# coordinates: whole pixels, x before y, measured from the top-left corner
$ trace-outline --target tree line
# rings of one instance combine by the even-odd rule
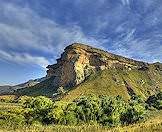
[[[157,94],[152,96],[150,96],[145,102],[141,97],[136,95],[132,96],[130,100],[128,101],[123,100],[120,96],[115,97],[105,96],[100,96],[92,95],[82,96],[70,102],[58,101],[54,101],[51,99],[43,96],[33,97],[23,96],[16,100],[18,104],[22,105],[22,109],[15,109],[12,111],[0,112],[0,118],[8,121],[13,122],[19,125],[26,124],[30,125],[33,124],[46,124],[44,125],[53,124],[68,125],[91,124],[98,124],[111,127],[121,125],[127,125],[139,122],[145,119],[146,114],[147,116],[147,111],[153,107],[159,110],[162,109],[162,94],[161,92]]]

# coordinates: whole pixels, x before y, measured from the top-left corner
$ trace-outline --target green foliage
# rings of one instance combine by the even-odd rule
[[[15,102],[16,96],[12,95],[2,95],[4,96],[0,96],[0,102],[13,103]]]
[[[161,110],[162,108],[162,92],[158,92],[160,93],[150,96],[147,100],[146,103],[151,107],[153,107],[159,110]]]
[[[137,96],[132,97],[132,100],[129,101],[129,103],[125,102],[120,96],[114,97],[104,96],[100,96],[100,97],[92,95],[87,95],[89,96],[83,96],[75,100],[71,103],[67,103],[59,102],[55,103],[53,110],[49,113],[49,116],[54,124],[71,124],[86,123],[91,124],[96,122],[103,125],[111,126],[115,126],[123,124],[128,124],[135,123],[139,121],[144,118],[146,111],[144,102],[141,98]]]
[[[7,125],[11,127],[14,127],[15,128],[26,124],[26,120],[23,114],[23,109],[14,107],[12,109],[12,106],[10,110],[9,108],[5,111],[0,111],[0,126],[4,126]],[[11,103],[10,104],[11,106]]]
[[[27,105],[25,107],[34,109],[39,111],[43,110],[47,110],[51,108],[52,108],[53,102],[52,100],[43,96],[39,96],[37,97],[32,100],[30,101],[32,102],[28,102],[24,103]]]
[[[19,103],[27,107],[26,105],[28,105],[32,102],[34,98],[33,97],[25,96],[20,96],[17,101]]]
[[[73,103],[69,103],[66,108],[66,111],[64,113],[64,124],[76,125],[78,123],[78,119],[77,116],[78,116],[76,112],[77,107],[76,103],[72,102]]]
[[[39,96],[35,98],[33,98],[29,103],[28,100],[23,104],[25,104],[24,107],[26,111],[25,112],[25,116],[28,120],[28,123],[32,123],[34,121],[39,121],[46,124],[50,123],[50,121],[48,117],[48,114],[51,110],[53,106],[53,101],[50,99],[43,96]]]
[[[59,101],[60,102],[55,102],[55,103],[52,110],[48,113],[48,118],[55,124],[59,124],[63,123],[64,118],[65,114],[64,112],[67,106],[67,103]]]
[[[63,124],[74,125],[76,125],[78,122],[77,113],[76,113],[73,111],[66,111],[64,116],[64,120]]]
[[[118,96],[117,97],[103,96],[87,95],[89,96],[82,96],[71,102],[67,102],[61,101],[54,102],[50,99],[43,96],[33,97],[28,97],[24,96],[19,98],[18,103],[22,105],[22,108],[11,110],[4,113],[2,111],[2,115],[0,118],[4,120],[5,121],[6,120],[10,122],[14,122],[16,125],[25,124],[25,123],[34,125],[49,124],[72,125],[83,124],[100,124],[104,126],[108,126],[108,127],[121,125],[124,124],[130,124],[135,123],[139,121],[144,118],[146,112],[145,105],[144,101],[138,96],[134,96],[131,100],[127,102],[122,99],[122,97]]]
[[[131,101],[130,99],[129,104],[126,109],[125,113],[123,113],[121,119],[123,124],[131,124],[136,123],[144,119],[146,114],[146,105],[144,101],[141,96],[134,95],[131,97]]]
[[[98,119],[101,114],[101,112],[100,101],[98,97],[90,95],[91,96],[84,96],[74,101],[75,102],[77,106],[76,109],[77,117],[80,121],[87,122],[94,121],[98,120]]]
[[[137,123],[139,121],[144,119],[146,114],[146,110],[144,105],[143,104],[138,102],[139,101],[137,101],[134,100],[130,102],[128,108],[127,107],[125,114],[124,112],[121,119],[124,125],[125,124],[130,124]]]
[[[126,104],[122,99],[120,96],[118,96],[115,98],[110,97],[106,96],[102,97],[101,98],[101,107],[103,110],[102,117],[101,115],[101,120],[102,124],[106,125],[113,126],[121,124],[121,120],[120,120],[122,113],[124,113],[126,109]]]

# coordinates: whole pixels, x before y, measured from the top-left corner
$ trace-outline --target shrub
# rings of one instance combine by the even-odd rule
[[[153,107],[159,110],[161,110],[162,108],[162,92],[158,92],[160,93],[153,95],[148,98],[146,102],[149,106],[149,107]]]
[[[25,107],[29,107],[26,105],[28,105],[35,99],[33,97],[25,96],[20,96],[17,101],[19,103],[25,106]]]
[[[23,115],[14,113],[6,112],[0,112],[0,117],[1,121],[4,121],[1,123],[3,123],[7,124],[7,125],[12,127],[16,127],[20,126],[25,125],[26,121],[25,117]],[[3,125],[5,124],[3,124],[1,124]]]
[[[36,120],[46,124],[50,123],[50,119],[48,118],[48,114],[51,110],[53,106],[53,101],[50,99],[43,96],[39,96],[31,100],[31,102],[25,102],[25,104],[24,108],[26,108],[25,114],[27,119],[28,119],[29,124],[30,123],[34,120],[34,121]]]
[[[126,105],[124,101],[123,101],[121,97],[117,96],[119,97],[114,98],[106,96],[105,96],[101,98],[101,107],[103,111],[102,115],[100,121],[101,119],[101,122],[103,125],[114,126],[121,124],[120,118],[121,118],[122,113],[126,112],[125,111]]]
[[[101,114],[100,99],[96,96],[88,95],[90,96],[85,96],[81,97],[74,101],[75,104],[76,102],[76,106],[77,106],[75,111],[76,111],[77,116],[78,120],[85,122],[96,121],[98,120]]]
[[[120,96],[115,97],[103,96],[87,95],[89,96],[82,96],[72,102],[66,102],[60,101],[54,102],[50,99],[43,96],[34,97],[30,97],[24,96],[19,98],[18,102],[22,104],[23,107],[18,109],[10,110],[10,111],[6,113],[1,113],[4,115],[0,117],[3,121],[7,120],[12,122],[12,121],[17,125],[23,124],[24,123],[36,125],[49,124],[75,125],[84,123],[93,124],[100,124],[108,126],[115,126],[123,124],[130,124],[135,123],[145,118],[146,111],[145,107],[146,107],[145,103],[140,96],[132,96],[131,100],[128,102],[124,101]],[[162,101],[160,100],[161,96],[162,95],[158,94],[153,102],[156,102],[156,105],[159,106],[158,108],[162,107]]]
[[[16,96],[14,95],[2,95],[4,96],[0,96],[0,102],[12,103],[15,102]]]
[[[75,125],[79,122],[78,121],[76,114],[77,115],[74,111],[69,111],[65,112],[65,113],[63,121],[63,124],[65,124],[68,125],[66,124],[71,125]]]
[[[67,124],[73,125],[71,124],[76,125],[78,123],[77,112],[76,111],[77,107],[76,103],[72,102],[74,103],[69,103],[67,106],[65,111],[64,114],[65,118],[64,116],[64,123]]]
[[[121,118],[122,123],[125,124],[132,124],[140,121],[143,120],[146,114],[146,110],[145,105],[141,99],[139,98],[141,97],[136,97],[135,99],[134,97],[132,101],[131,99],[125,113],[124,112]]]
[[[65,110],[67,106],[67,103],[59,101],[57,102],[55,102],[52,110],[48,113],[48,117],[52,123],[56,124],[60,124],[63,123],[65,114]]]

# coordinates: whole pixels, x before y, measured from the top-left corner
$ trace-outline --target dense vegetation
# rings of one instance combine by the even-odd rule
[[[153,95],[148,98],[146,102],[149,106],[149,107],[153,107],[159,110],[161,110],[162,108],[162,92],[158,92],[160,93]]]
[[[39,96],[34,98],[25,96],[21,97],[17,100],[18,104],[22,104],[20,108],[9,111],[1,111],[1,120],[3,119],[7,122],[11,122],[16,123],[13,125],[32,124],[36,123],[45,124],[60,124],[69,125],[86,124],[84,123],[93,124],[100,124],[108,126],[115,126],[123,124],[128,124],[135,123],[142,119],[144,119],[144,114],[145,116],[146,112],[145,106],[141,100],[137,97],[133,99],[128,102],[125,102],[121,97],[117,96],[118,97],[101,96],[99,97],[90,95],[88,96],[83,96],[69,103],[60,101],[54,102],[50,99],[42,96]]]
[[[82,96],[70,102],[58,101],[54,101],[49,98],[42,96],[34,97],[22,96],[18,98],[11,98],[7,99],[1,98],[1,102],[4,107],[0,107],[0,126],[5,128],[6,126],[14,128],[25,126],[29,126],[48,125],[48,126],[55,125],[73,126],[91,125],[97,125],[105,127],[109,127],[122,126],[133,124],[140,122],[146,118],[148,114],[152,107],[158,110],[162,109],[161,105],[162,99],[162,91],[157,94],[152,96],[150,96],[145,102],[141,97],[136,95],[132,96],[130,100],[128,101],[123,100],[120,96],[113,97],[107,96],[96,96],[94,95]],[[5,106],[6,108],[12,104],[16,105],[10,109],[6,110]]]

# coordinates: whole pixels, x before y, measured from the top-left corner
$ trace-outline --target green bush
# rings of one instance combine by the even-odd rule
[[[28,101],[24,103],[24,105],[25,103],[24,108],[26,108],[25,115],[28,120],[28,123],[32,123],[34,121],[39,121],[46,124],[50,123],[50,119],[48,117],[48,113],[52,110],[53,106],[53,101],[50,99],[43,96],[39,96],[35,98],[33,98],[29,103]]]
[[[4,96],[0,96],[0,102],[10,103],[14,103],[16,99],[16,96],[12,95],[2,95]]]
[[[64,124],[76,125],[78,123],[77,112],[76,111],[77,107],[76,103],[72,102],[74,103],[70,103],[68,104],[64,113]]]
[[[11,127],[16,127],[21,126],[26,124],[26,120],[24,116],[20,114],[13,113],[7,112],[0,112],[0,119],[2,124],[0,125],[5,125],[6,124]]]
[[[27,107],[26,105],[31,103],[34,98],[33,97],[25,96],[20,96],[17,101],[19,103],[25,105],[27,108],[28,106]]]
[[[146,111],[145,107],[141,104],[137,102],[133,101],[134,102],[131,102],[127,109],[125,113],[124,112],[121,118],[123,124],[132,124],[144,119],[146,112]]]
[[[30,97],[24,96],[19,98],[18,103],[22,104],[22,108],[11,110],[6,113],[2,113],[0,117],[3,121],[8,120],[6,121],[12,122],[17,125],[23,124],[25,123],[34,125],[51,124],[69,125],[86,124],[84,123],[91,124],[99,124],[111,127],[112,126],[116,126],[124,124],[130,124],[135,123],[143,119],[144,119],[146,112],[146,107],[145,103],[140,96],[132,96],[131,100],[127,102],[123,100],[120,96],[115,97],[103,96],[88,95],[86,96],[82,96],[72,102],[66,102],[60,101],[54,102],[50,99],[43,96],[34,97]],[[155,100],[159,107],[162,107],[162,101],[160,100]],[[158,94],[156,98],[161,98],[161,94]]]
[[[122,99],[122,98],[118,96],[119,97],[114,98],[106,96],[102,97],[101,98],[101,107],[103,112],[102,113],[100,120],[103,125],[114,126],[119,125],[121,124],[121,120],[120,120],[122,113],[124,113],[126,108],[126,104]]]
[[[81,97],[74,101],[75,104],[76,102],[76,107],[77,105],[75,112],[76,110],[77,117],[79,121],[88,122],[86,123],[93,121],[97,121],[101,115],[102,113],[100,105],[100,99],[96,96],[88,95],[90,96],[85,96]]]
[[[65,110],[67,106],[67,103],[60,101],[56,102],[55,102],[53,107],[51,111],[48,113],[48,117],[52,123],[57,124],[62,124],[64,119],[65,114]]]
[[[148,98],[146,102],[149,106],[149,107],[153,107],[159,110],[161,110],[162,108],[162,92],[158,92],[160,93],[153,95]]]

